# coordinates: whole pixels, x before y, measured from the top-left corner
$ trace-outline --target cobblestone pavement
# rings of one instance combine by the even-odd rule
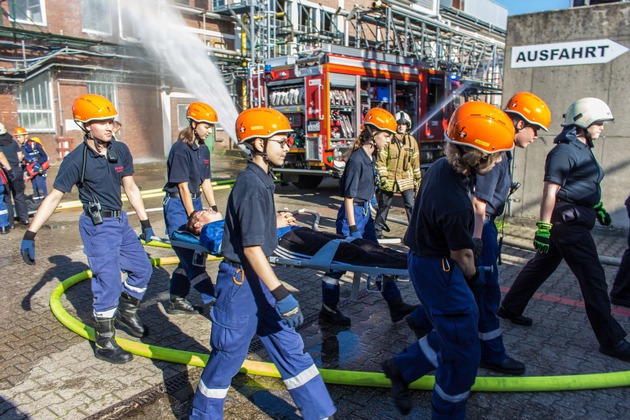
[[[114,365],[94,359],[91,343],[68,330],[53,317],[48,303],[51,292],[61,281],[88,268],[76,226],[79,210],[64,210],[54,214],[37,236],[37,265],[29,267],[22,263],[18,249],[25,228],[19,226],[10,234],[0,236],[0,270],[2,274],[2,298],[0,302],[0,419],[85,418],[184,418],[202,369],[137,356],[127,365]],[[503,321],[505,342],[510,355],[526,363],[528,376],[544,376],[626,371],[630,364],[601,355],[583,309],[581,295],[575,278],[565,265],[561,265],[554,275],[544,284],[525,312],[535,320],[532,328],[519,327]],[[312,270],[277,268],[278,275],[297,295],[306,316],[306,324],[299,330],[318,367],[380,372],[379,363],[414,340],[404,323],[392,324],[384,301],[377,294],[362,292],[357,302],[349,301],[350,284],[342,286],[344,312],[353,318],[353,326],[344,329],[319,326],[316,315],[321,303],[319,273]],[[469,418],[562,419],[627,419],[630,405],[627,388],[555,392],[474,392],[468,403]],[[208,352],[210,325],[206,314],[192,317],[166,315],[163,304],[168,298],[168,280],[174,266],[155,267],[149,289],[141,307],[141,315],[152,331],[143,342],[183,350]],[[230,419],[291,419],[300,417],[280,380],[251,375],[237,375],[228,395],[225,414]],[[338,408],[337,419],[386,419],[401,418],[388,398],[388,389],[329,385],[329,390]],[[332,232],[339,200],[336,180],[327,180],[316,190],[301,190],[291,185],[277,185],[277,208],[308,208],[318,211],[322,216],[321,227]],[[501,267],[501,283],[505,292],[522,266],[534,254],[528,249],[533,233],[531,221],[508,219],[506,225],[506,243]],[[91,295],[87,280],[70,289],[62,298],[64,308],[84,322],[90,323]],[[594,233],[601,256],[621,257],[626,245],[626,231],[596,229]],[[137,165],[136,181],[144,191],[161,187],[164,181],[164,162],[150,162]],[[232,157],[215,158],[213,173],[216,180],[232,178],[244,162]],[[409,418],[430,418],[430,391],[413,391],[414,409]],[[626,330],[630,329],[630,309],[613,306],[613,312]],[[149,213],[156,233],[165,234],[161,210]],[[254,341],[250,349],[250,359],[269,360],[259,343]],[[407,302],[417,302],[411,283],[399,283]],[[392,238],[404,234],[405,225],[390,221]],[[146,208],[160,210],[161,196],[145,199]],[[146,248],[151,257],[171,256],[169,249]],[[217,189],[219,208],[224,207],[229,189]],[[402,202],[396,202],[391,217],[403,220]],[[607,279],[611,283],[617,269],[614,265],[605,265]],[[208,263],[208,273],[216,274],[216,263]],[[500,376],[480,368],[479,376]],[[194,291],[190,299],[199,306],[200,298]],[[137,219],[132,216],[130,220],[139,229]],[[119,331],[121,337],[135,339]]]

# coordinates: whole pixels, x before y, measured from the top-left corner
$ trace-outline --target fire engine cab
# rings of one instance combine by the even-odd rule
[[[418,60],[380,52],[327,44],[323,44],[320,48],[298,56],[287,56],[268,59],[261,65],[250,71],[249,89],[251,105],[274,108],[286,115],[295,131],[289,153],[283,167],[277,169],[285,182],[292,182],[302,188],[316,188],[325,176],[340,177],[345,166],[345,160],[361,127],[364,116],[370,108],[380,107],[394,113],[402,109],[412,118],[411,132],[420,143],[421,163],[424,169],[442,154],[444,134],[451,113],[474,88],[473,84],[461,81],[452,73],[424,68]]]

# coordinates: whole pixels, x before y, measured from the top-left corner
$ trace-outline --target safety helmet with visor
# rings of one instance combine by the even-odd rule
[[[561,125],[564,127],[571,126],[575,126],[586,129],[594,123],[599,122],[613,121],[614,119],[612,112],[607,104],[603,100],[592,97],[585,97],[577,100],[570,105],[567,111],[563,116],[564,120]]]
[[[194,121],[198,123],[202,123],[202,122],[214,125],[218,123],[218,115],[214,109],[209,105],[205,103],[201,102],[193,102],[187,107],[186,117],[190,122]]]
[[[278,134],[289,133],[293,131],[286,116],[277,110],[268,108],[250,108],[240,113],[236,121],[236,131],[239,144],[244,144],[251,140],[258,138],[267,139]]]
[[[518,115],[531,125],[537,126],[545,131],[548,131],[551,121],[551,113],[546,103],[539,97],[529,92],[519,92],[510,98],[505,108],[505,113]]]
[[[402,111],[399,111],[394,114],[397,124],[406,124],[408,127],[409,130],[412,126],[411,118],[410,117],[406,112]]]
[[[493,154],[511,150],[514,146],[514,140],[515,130],[512,121],[506,113],[497,107],[483,102],[467,102],[457,108],[450,118],[445,135],[447,140],[457,145],[474,148],[486,154]]]
[[[82,95],[75,99],[72,108],[73,117],[79,126],[84,129],[85,124],[95,121],[100,121],[114,119],[118,116],[117,110],[111,102],[106,98],[100,95],[94,94],[85,94],[87,95]]]

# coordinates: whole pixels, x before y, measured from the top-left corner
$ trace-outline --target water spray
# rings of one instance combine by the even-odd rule
[[[219,118],[219,123],[230,137],[236,142],[235,122],[238,116],[238,112],[234,104],[230,93],[225,83],[223,75],[210,57],[208,49],[201,39],[186,25],[181,15],[173,8],[168,0],[138,0],[121,2],[121,6],[134,22],[145,49],[155,57],[161,65],[181,81],[189,93],[201,101],[209,104],[217,111]]]
[[[449,96],[445,98],[436,105],[431,112],[427,115],[419,122],[417,126],[413,128],[409,134],[413,136],[415,132],[422,127],[437,114],[442,111],[443,108],[454,100],[458,96],[468,88],[471,84],[470,82],[466,82],[452,92]]]

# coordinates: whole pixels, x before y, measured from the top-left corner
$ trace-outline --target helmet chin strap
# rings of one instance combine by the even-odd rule
[[[587,130],[584,130],[584,134],[587,144],[590,147],[588,148],[593,148],[594,146],[593,140],[590,134]]]

